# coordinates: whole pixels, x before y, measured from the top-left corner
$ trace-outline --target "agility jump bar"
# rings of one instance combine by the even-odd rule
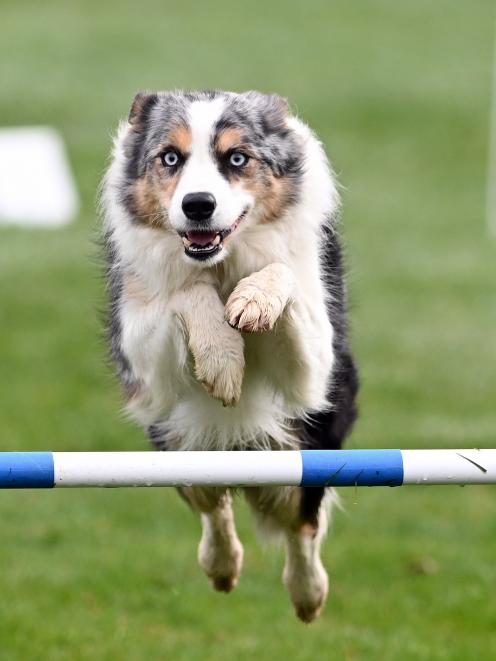
[[[373,450],[234,451],[146,452],[0,452],[0,489],[69,487],[117,487],[188,486],[192,485],[236,487],[241,486],[290,485],[315,487],[330,486],[400,486],[406,484],[428,485],[433,484],[496,484],[496,449],[436,450],[410,450],[379,449]]]

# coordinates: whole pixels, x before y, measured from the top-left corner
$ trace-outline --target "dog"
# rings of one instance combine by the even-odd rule
[[[290,113],[287,102],[277,95],[256,92],[168,91],[137,94],[127,121],[119,125],[111,161],[103,182],[101,198],[109,307],[108,332],[110,351],[126,396],[128,413],[145,428],[156,450],[228,450],[339,449],[356,419],[357,372],[348,341],[346,288],[336,218],[339,202],[336,182],[321,143],[304,123]],[[320,558],[320,546],[327,529],[332,492],[323,488],[279,487],[243,489],[262,529],[282,536],[287,549],[283,579],[298,616],[307,623],[319,615],[328,593],[328,578]],[[235,530],[231,491],[222,488],[184,487],[179,492],[200,515],[203,531],[197,557],[215,589],[228,592],[238,583],[244,551]]]

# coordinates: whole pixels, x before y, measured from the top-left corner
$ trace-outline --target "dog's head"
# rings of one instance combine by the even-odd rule
[[[174,230],[182,239],[178,246],[188,258],[209,265],[222,261],[241,231],[256,224],[276,221],[297,201],[303,168],[303,153],[300,140],[288,124],[287,103],[279,96],[250,92],[240,94],[221,92],[179,92],[138,93],[132,106],[124,149],[126,165],[123,200],[135,221],[160,230]]]

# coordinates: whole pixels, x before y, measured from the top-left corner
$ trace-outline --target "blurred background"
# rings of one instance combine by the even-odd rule
[[[180,87],[272,90],[288,97],[294,110],[320,133],[342,184],[343,207],[342,228],[347,249],[354,346],[362,372],[361,417],[348,447],[496,447],[496,242],[488,237],[485,214],[494,21],[493,2],[364,1],[209,2],[2,0],[0,7],[0,126],[47,125],[57,128],[65,139],[82,206],[75,223],[59,230],[0,228],[0,444],[2,450],[146,450],[143,433],[121,417],[121,396],[107,364],[98,311],[104,302],[94,203],[117,121],[126,116],[136,90]],[[200,523],[171,489],[1,493],[0,502],[0,634],[2,659],[264,659],[496,659],[496,509],[494,487],[407,488],[342,491],[344,511],[337,513],[323,556],[331,574],[332,592],[322,619],[308,628],[296,620],[280,581],[284,556],[260,548],[244,503],[238,502],[239,533],[246,547],[245,569],[239,588],[230,596],[213,593],[195,562]]]

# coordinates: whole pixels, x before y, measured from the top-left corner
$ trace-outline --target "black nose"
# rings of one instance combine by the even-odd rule
[[[188,219],[199,222],[208,220],[212,215],[216,206],[216,201],[213,195],[207,192],[196,192],[185,195],[182,202],[182,210]]]

